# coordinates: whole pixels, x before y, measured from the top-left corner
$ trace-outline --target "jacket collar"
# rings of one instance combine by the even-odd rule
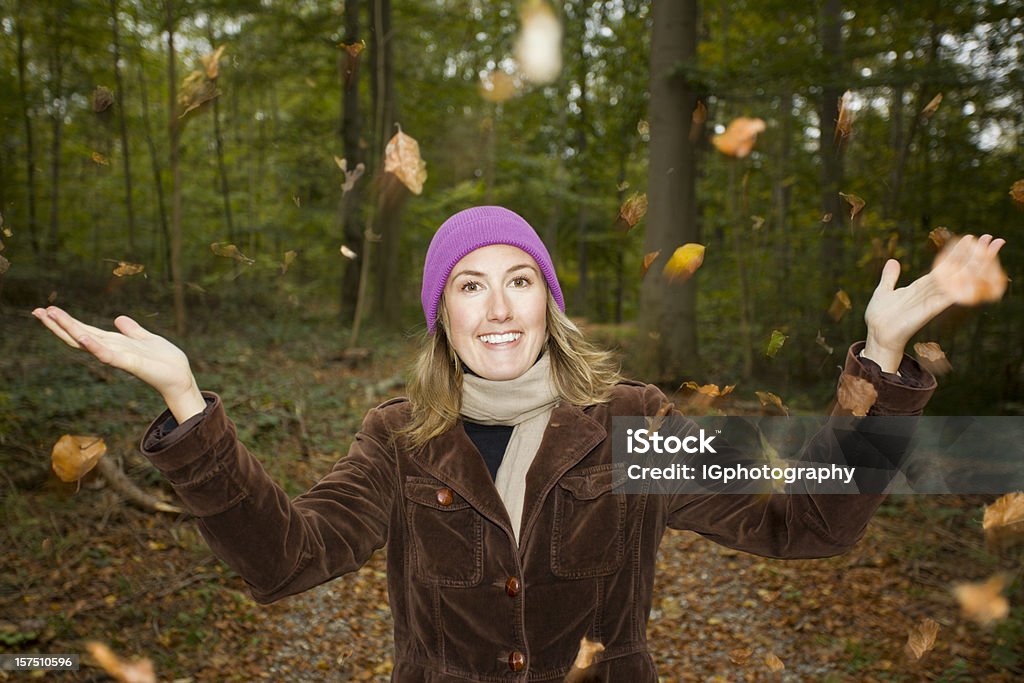
[[[603,425],[588,415],[578,406],[561,402],[553,410],[533,463],[527,474],[520,547],[525,547],[544,499],[562,475],[581,460],[606,437],[607,433]],[[412,457],[422,468],[448,486],[481,514],[504,529],[514,538],[509,517],[482,458],[460,424],[454,428],[433,439]]]

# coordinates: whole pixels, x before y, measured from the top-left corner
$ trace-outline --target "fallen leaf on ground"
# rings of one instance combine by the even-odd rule
[[[426,164],[420,156],[419,144],[415,139],[402,132],[400,128],[386,145],[385,152],[385,173],[392,173],[414,194],[418,195],[422,192],[423,184],[427,178]]]
[[[774,358],[785,342],[788,337],[779,330],[773,330],[766,347],[765,353],[769,358]]]
[[[1018,541],[1024,539],[1024,492],[1014,492],[1006,494],[984,509],[983,527],[988,545],[995,548],[1009,547]]]
[[[152,662],[146,658],[130,662],[124,660],[117,656],[109,647],[102,643],[91,641],[86,643],[86,649],[97,661],[100,666],[112,677],[120,683],[158,683]]]
[[[651,265],[661,252],[661,249],[653,252],[648,253],[644,256],[641,269],[641,279],[645,276]]]
[[[646,193],[634,193],[624,201],[619,210],[619,217],[627,226],[627,230],[632,228],[643,218],[647,211],[648,207],[648,201]]]
[[[972,620],[984,626],[1003,619],[1009,614],[1009,602],[1001,593],[1007,583],[1006,577],[1001,574],[996,574],[985,581],[974,583],[959,583],[954,586],[953,592],[960,605],[963,616]]]
[[[749,155],[753,148],[758,134],[766,129],[765,123],[761,118],[738,117],[731,122],[723,133],[712,138],[712,142],[717,149],[724,154],[738,158],[743,158]]]
[[[937,110],[943,98],[942,92],[932,98],[929,102],[922,110],[920,114],[926,118],[930,118]]]
[[[925,618],[909,631],[907,642],[905,646],[905,651],[910,658],[915,661],[920,660],[922,656],[933,648],[939,629],[939,624],[930,618]]]
[[[852,304],[848,295],[844,290],[840,289],[836,293],[827,313],[837,322],[852,308]]]
[[[677,248],[663,269],[663,275],[671,282],[683,283],[689,279],[703,263],[705,251],[705,246],[694,243],[688,243]]]
[[[861,212],[865,205],[865,201],[856,194],[839,192],[839,196],[845,200],[851,206],[850,219],[853,220]]]
[[[765,664],[770,671],[777,673],[785,669],[785,663],[773,653],[768,653],[765,658]]]
[[[144,272],[144,265],[119,261],[117,266],[113,271],[113,275],[120,277],[124,277],[139,274]]]
[[[534,83],[543,84],[553,82],[558,76],[562,67],[561,43],[563,30],[560,22],[549,4],[541,0],[527,0],[521,5],[520,12],[521,28],[515,43],[514,52],[520,71],[526,79]]]
[[[876,389],[871,382],[844,372],[840,377],[837,393],[837,400],[841,407],[852,412],[856,416],[865,416],[879,397]]]
[[[738,648],[729,651],[728,654],[730,661],[735,664],[741,666],[745,665],[753,653],[753,650],[749,648]]]
[[[63,482],[74,482],[79,480],[95,467],[99,460],[106,452],[107,448],[102,438],[93,436],[82,436],[64,435],[53,446],[51,454],[51,465],[53,470]]]
[[[255,260],[248,257],[241,253],[236,245],[228,243],[213,243],[209,246],[216,255],[235,259],[247,265],[255,264]]]
[[[913,347],[915,353],[921,366],[935,376],[940,376],[948,372],[952,369],[949,361],[938,343],[934,342],[924,342],[920,343],[915,343]]]

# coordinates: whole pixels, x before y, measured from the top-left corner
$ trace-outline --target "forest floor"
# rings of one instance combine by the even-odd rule
[[[49,448],[62,433],[101,435],[129,477],[154,495],[173,502],[171,490],[137,451],[137,439],[163,406],[138,383],[88,361],[47,336],[26,313],[0,313],[0,510],[0,653],[84,653],[86,640],[103,641],[124,657],[151,659],[161,681],[387,681],[391,670],[392,624],[387,601],[383,551],[358,572],[268,607],[255,604],[240,579],[211,555],[189,516],[150,512],[128,505],[95,474],[77,484],[62,484],[49,470]],[[890,498],[871,522],[866,537],[848,554],[824,560],[778,561],[729,550],[690,533],[668,532],[661,546],[649,633],[650,648],[664,681],[1009,681],[1024,678],[1024,590],[1019,549],[996,553],[986,549],[980,526],[982,508],[995,497],[911,496]],[[222,317],[198,323],[187,343],[201,387],[220,390],[244,440],[290,493],[299,493],[344,454],[365,410],[401,390],[399,370],[409,361],[413,341],[366,338],[373,356],[352,366],[341,357],[346,335],[331,321],[286,314],[259,323]],[[982,580],[1002,570],[1010,576],[1010,617],[993,627],[981,627],[962,617],[951,589],[956,582]],[[916,662],[903,652],[909,631],[927,616],[941,625],[934,649]],[[84,656],[81,671],[47,674],[45,680],[108,681],[92,659]],[[35,679],[28,674],[0,672],[0,681]],[[765,662],[771,654],[785,666],[776,673]]]

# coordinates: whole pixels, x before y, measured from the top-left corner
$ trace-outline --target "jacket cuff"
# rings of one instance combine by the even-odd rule
[[[866,343],[862,341],[853,344],[848,351],[844,373],[869,381],[878,392],[878,397],[867,415],[920,415],[937,387],[936,379],[915,360],[904,353],[897,374],[883,372],[879,366],[869,359],[860,358],[860,354]]]
[[[211,392],[202,392],[207,404],[205,410],[178,426],[168,409],[150,424],[141,441],[140,450],[172,485],[187,484],[204,478],[216,465],[210,454],[217,452],[217,446],[226,438],[233,438],[234,427],[228,419],[219,396]]]

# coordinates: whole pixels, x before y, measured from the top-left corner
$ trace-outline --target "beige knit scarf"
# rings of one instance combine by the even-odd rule
[[[489,380],[473,375],[464,375],[463,380],[461,415],[471,421],[487,425],[513,425],[514,429],[496,476],[495,485],[509,515],[517,543],[519,539],[525,495],[526,475],[534,459],[553,409],[559,398],[552,375],[549,356],[546,352],[531,368],[518,378],[502,381]]]

